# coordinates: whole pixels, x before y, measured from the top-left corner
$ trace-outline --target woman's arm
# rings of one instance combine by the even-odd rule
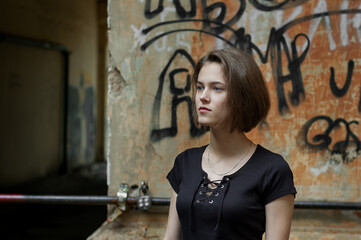
[[[294,204],[294,196],[291,194],[284,196],[275,200],[271,202],[265,206],[266,212],[266,240],[288,240],[289,238],[290,231],[293,214]]]
[[[163,240],[180,240],[181,238],[181,227],[178,215],[176,208],[176,204],[177,194],[173,189],[172,191],[171,200],[170,204],[168,220],[167,226],[164,238]]]

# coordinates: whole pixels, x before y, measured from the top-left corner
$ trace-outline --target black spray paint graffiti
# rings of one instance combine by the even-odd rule
[[[191,89],[190,76],[189,72],[187,68],[177,68],[173,70],[171,69],[171,65],[177,57],[188,60],[188,65],[190,64],[194,69],[195,63],[192,58],[185,50],[180,49],[175,51],[175,52],[161,73],[159,79],[159,83],[157,92],[153,106],[152,121],[153,125],[153,129],[151,133],[151,141],[158,141],[166,137],[176,136],[178,131],[177,124],[177,107],[181,102],[186,102],[188,107],[188,112],[190,124],[190,136],[195,137],[204,134],[204,131],[200,131],[195,125],[193,120],[192,109],[192,101],[190,96],[184,95],[185,93],[189,93]],[[164,128],[160,128],[160,111],[163,89],[165,81],[166,75],[169,72],[168,76],[170,80],[170,91],[173,95],[172,101],[171,120],[171,126]],[[180,88],[176,87],[176,81],[175,76],[181,73],[187,73],[186,84],[184,88]]]
[[[353,71],[355,64],[353,60],[350,60],[348,63],[348,69],[345,83],[343,87],[341,88],[338,87],[336,82],[335,79],[335,71],[333,67],[330,68],[330,87],[333,94],[337,97],[343,97],[347,92],[350,86],[352,80],[353,72]],[[361,87],[360,89],[360,97],[358,107],[358,112],[361,113]]]
[[[310,0],[285,0],[282,2],[274,2],[267,0],[260,0],[262,1],[254,0],[248,0],[252,5],[259,10],[264,11],[271,11],[279,9],[292,2],[292,6],[300,5]],[[221,2],[217,2],[207,6],[207,0],[201,0],[202,8],[202,14],[208,16],[209,13],[218,8],[220,8],[221,12],[215,20],[221,21],[222,23],[226,15],[226,11],[227,7],[225,3]],[[176,9],[177,14],[179,18],[196,17],[196,12],[197,6],[195,0],[188,0],[191,7],[190,11],[186,11],[179,0],[173,0],[173,3]],[[147,19],[152,19],[164,10],[164,0],[158,0],[158,7],[154,11],[150,10],[152,0],[146,0],[144,14]],[[226,25],[231,25],[235,23],[241,17],[243,12],[245,8],[245,0],[239,0],[241,5],[236,14]],[[265,1],[265,4],[261,3]]]
[[[140,49],[144,51],[157,40],[170,34],[181,32],[196,32],[212,36],[221,40],[227,44],[233,47],[239,48],[253,56],[254,51],[258,56],[263,64],[267,63],[269,55],[276,88],[278,103],[278,109],[281,114],[290,111],[284,87],[286,83],[291,82],[292,89],[288,94],[288,101],[294,106],[298,106],[302,100],[306,98],[301,69],[301,65],[305,59],[310,46],[310,40],[307,35],[300,33],[295,36],[290,45],[290,50],[287,44],[284,35],[288,29],[299,24],[318,18],[328,17],[333,15],[350,14],[361,14],[361,9],[352,9],[336,11],[323,12],[299,18],[289,22],[283,26],[277,29],[273,27],[270,31],[267,47],[264,54],[252,41],[251,35],[246,33],[245,28],[233,29],[232,25],[241,19],[246,6],[246,0],[239,0],[239,7],[234,15],[224,24],[227,8],[226,4],[222,2],[218,2],[208,5],[206,0],[201,0],[202,19],[192,19],[196,14],[197,5],[195,0],[189,0],[190,6],[190,10],[186,11],[180,1],[173,0],[177,15],[181,20],[168,21],[159,23],[145,29],[141,32],[146,35],[158,28],[162,26],[190,22],[200,22],[203,24],[201,29],[184,28],[180,29],[176,29],[159,34],[145,42]],[[165,75],[168,70],[169,66],[177,54],[183,55],[194,65],[192,58],[185,50],[177,50],[172,57],[160,76],[157,94],[154,102],[152,119],[153,125],[151,136],[151,141],[157,141],[169,136],[175,136],[177,133],[177,115],[176,110],[179,103],[187,101],[189,118],[191,122],[191,136],[198,136],[202,134],[194,125],[191,108],[191,99],[187,96],[179,96],[189,91],[186,86],[184,89],[175,89],[174,84],[174,75],[181,72],[187,72],[187,68],[180,68],[174,71],[169,74],[170,81],[170,90],[173,95],[171,117],[171,127],[165,128],[160,128],[159,124],[160,110],[160,105],[162,97],[162,92],[165,79]],[[292,7],[302,4],[308,0],[301,1],[289,0],[278,2],[272,2],[264,0],[248,0],[254,7],[262,11],[271,11],[285,7]],[[354,61],[350,60],[348,66],[348,72],[345,84],[342,88],[338,88],[335,79],[334,68],[331,66],[330,86],[331,90],[336,97],[344,96],[347,92],[351,82],[354,65]],[[164,10],[163,0],[158,0],[158,8],[154,10],[150,10],[151,0],[146,0],[144,14],[149,19],[153,18],[159,14]],[[345,159],[347,158],[345,151],[349,142],[347,140],[342,143],[336,143],[331,151],[336,152],[340,152]],[[283,73],[283,67],[282,54],[285,54],[288,64],[288,74]],[[297,50],[297,40],[305,42],[303,50]],[[228,40],[221,34],[227,31],[231,31],[232,35]],[[333,126],[344,122],[348,127],[350,123],[346,123],[346,121],[338,119]],[[355,134],[349,135],[355,138],[354,142],[358,144],[359,142]],[[361,90],[358,109],[361,113]],[[218,11],[218,16],[211,18],[210,15]],[[314,119],[310,119],[311,124]]]
[[[358,124],[358,121],[353,121],[347,122],[346,120],[338,118],[334,121],[328,116],[320,115],[322,116],[317,116],[307,121],[303,128],[304,131],[303,134],[304,141],[309,148],[316,150],[327,150],[331,152],[331,154],[340,154],[344,163],[347,163],[353,161],[357,155],[361,154],[361,143],[359,139],[352,131],[350,127],[353,124]],[[332,143],[332,139],[330,135],[334,129],[341,127],[341,124],[345,126],[346,131],[346,135],[344,140],[335,142],[331,150],[330,145]],[[309,140],[309,132],[312,126],[321,121],[326,121],[327,125],[326,130],[322,134],[318,134],[312,137],[312,144]],[[350,147],[354,147],[354,152],[350,151]]]
[[[190,0],[191,10],[187,13],[179,1],[173,1],[177,13],[181,20],[167,21],[153,25],[148,28],[143,30],[143,34],[147,34],[159,27],[166,25],[189,22],[203,22],[203,29],[186,29],[188,28],[177,29],[160,34],[150,39],[141,46],[141,50],[145,50],[157,40],[167,35],[179,32],[196,32],[209,35],[219,39],[231,46],[241,49],[249,54],[253,55],[253,51],[257,53],[263,63],[267,63],[269,54],[272,67],[273,75],[277,91],[278,107],[280,115],[290,111],[286,96],[284,89],[284,85],[288,82],[292,82],[292,89],[288,96],[290,102],[293,106],[297,106],[306,97],[304,89],[301,69],[301,65],[305,58],[310,45],[310,41],[306,34],[300,33],[293,39],[290,51],[283,36],[287,30],[299,24],[318,18],[328,17],[333,15],[350,14],[361,14],[361,9],[353,9],[323,12],[299,18],[289,22],[278,29],[272,28],[270,32],[267,48],[265,54],[253,43],[250,35],[246,33],[244,28],[234,29],[230,26],[235,23],[241,18],[246,6],[245,0],[239,0],[240,5],[236,13],[228,22],[224,23],[227,7],[223,2],[218,2],[208,5],[206,0],[201,0],[202,14],[202,19],[187,19],[195,16],[196,0]],[[262,11],[271,11],[282,8],[282,7],[300,5],[307,1],[293,1],[287,0],[275,3],[264,0],[250,0],[249,2],[258,9]],[[163,1],[159,1],[158,9],[150,12],[150,0],[146,1],[145,14],[147,18],[152,18],[159,14],[163,8]],[[299,54],[296,47],[296,41],[302,37],[306,42],[306,48]],[[283,74],[282,49],[287,58],[289,74]],[[229,39],[225,39],[220,34],[226,31],[231,31],[232,35]],[[217,9],[219,12],[218,16],[213,19],[208,16]],[[359,112],[361,112],[361,97],[360,95]]]
[[[280,1],[276,1],[260,0],[261,1],[255,0],[249,0],[249,1],[253,6],[259,10],[264,11],[271,11],[279,9],[283,7],[287,4],[291,2],[290,0],[286,0],[279,2]],[[308,1],[308,0],[293,0],[291,1],[298,5]],[[263,2],[265,3],[262,3]]]
[[[330,76],[330,87],[333,94],[337,97],[343,97],[347,92],[349,88],[351,83],[354,66],[354,61],[350,60],[348,63],[348,71],[345,84],[344,85],[341,89],[337,87],[337,86],[334,75],[335,75],[335,71],[333,67],[330,68],[331,75]]]

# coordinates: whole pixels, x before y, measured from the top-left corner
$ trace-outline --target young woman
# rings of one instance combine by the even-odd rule
[[[203,147],[189,149],[178,155],[172,168],[167,177],[173,189],[167,227],[164,240],[184,239],[209,240],[218,239],[222,240],[235,239],[262,239],[262,235],[266,232],[266,240],[287,240],[289,236],[293,212],[296,190],[294,186],[292,173],[287,163],[281,156],[253,143],[245,134],[255,127],[259,122],[265,119],[270,107],[270,102],[266,84],[259,68],[253,59],[246,54],[236,49],[214,50],[199,61],[195,68],[192,81],[196,123],[202,128],[210,128],[210,143]]]

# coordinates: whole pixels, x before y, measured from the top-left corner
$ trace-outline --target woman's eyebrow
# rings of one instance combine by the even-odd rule
[[[224,82],[215,80],[216,81],[207,82],[212,85],[217,84],[221,84],[226,85]],[[197,80],[197,84],[205,84],[201,81]]]
[[[212,81],[211,84],[226,84],[224,82],[220,81]]]

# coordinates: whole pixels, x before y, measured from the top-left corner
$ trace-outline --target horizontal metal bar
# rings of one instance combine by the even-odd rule
[[[65,196],[43,195],[30,195],[8,194],[0,194],[0,203],[28,203],[51,204],[71,204],[94,205],[119,204],[118,198],[114,196]],[[296,209],[323,209],[346,210],[361,210],[361,202],[339,202],[317,201],[296,201],[294,205]],[[170,198],[166,198],[152,197],[152,206],[169,206],[170,202]],[[133,206],[137,205],[137,197],[128,197],[126,203],[128,205]]]
[[[166,198],[152,197],[151,200],[152,205],[157,206],[169,206],[170,204],[170,198]],[[128,197],[127,202],[128,205],[134,205],[138,204],[136,202],[137,198],[135,197]]]
[[[326,209],[345,210],[361,210],[361,202],[337,202],[319,201],[295,201],[295,208],[298,209]]]
[[[75,196],[41,195],[22,195],[14,194],[10,195],[4,194],[0,194],[0,203],[28,203],[51,204],[70,204],[93,205],[99,205],[114,204],[118,204],[118,198],[110,196]]]

